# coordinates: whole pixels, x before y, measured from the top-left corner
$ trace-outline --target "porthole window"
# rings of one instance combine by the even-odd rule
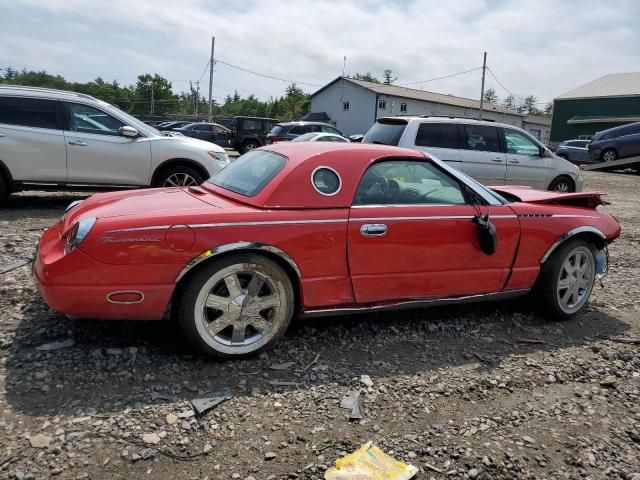
[[[331,168],[327,167],[317,167],[312,173],[311,178],[311,182],[315,190],[322,195],[331,196],[336,194],[340,191],[341,185],[341,180],[337,172]]]

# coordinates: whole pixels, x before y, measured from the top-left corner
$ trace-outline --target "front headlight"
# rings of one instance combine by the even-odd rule
[[[65,253],[69,253],[75,249],[89,233],[91,229],[94,225],[96,221],[96,218],[85,218],[75,223],[66,238]]]
[[[227,154],[223,152],[219,152],[211,151],[207,153],[213,158],[224,163],[229,163],[229,158]]]

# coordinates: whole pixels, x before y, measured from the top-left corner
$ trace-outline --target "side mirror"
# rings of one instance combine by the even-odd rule
[[[129,138],[133,138],[138,137],[139,133],[137,129],[133,127],[125,125],[125,126],[120,127],[119,132],[120,135]]]
[[[361,143],[364,136],[360,134],[353,134],[355,135],[351,135],[348,137],[351,142],[357,143]]]

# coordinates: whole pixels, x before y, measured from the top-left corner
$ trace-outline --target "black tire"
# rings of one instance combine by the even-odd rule
[[[258,148],[261,146],[257,141],[253,140],[247,140],[242,144],[241,148],[241,152],[239,153],[243,154],[256,148]]]
[[[177,318],[186,336],[198,350],[210,356],[221,358],[239,358],[255,355],[275,345],[287,329],[295,310],[295,297],[293,287],[287,274],[277,263],[259,254],[239,253],[213,260],[189,278],[177,301]]]
[[[602,151],[600,158],[602,162],[609,162],[614,161],[618,159],[618,155],[616,151],[613,149],[609,148]]]
[[[9,190],[7,182],[4,177],[0,174],[0,206],[3,206],[7,204],[9,195]]]
[[[540,273],[535,286],[534,291],[539,309],[545,313],[555,318],[566,319],[579,312],[586,305],[595,283],[595,258],[596,250],[594,246],[585,240],[581,239],[575,239],[569,241],[557,248],[541,267]],[[589,277],[589,284],[581,290],[578,278],[574,282],[564,269],[565,264],[575,253],[579,253],[585,257],[585,262],[589,264],[590,271],[584,274]],[[571,294],[571,288],[577,288],[579,301],[575,303],[573,307],[562,302],[563,292]],[[569,281],[569,286],[563,289],[563,285]]]
[[[158,176],[154,185],[156,187],[186,186],[199,185],[206,180],[200,171],[188,165],[179,164],[162,169],[162,171]],[[185,181],[181,181],[182,178]]]
[[[570,193],[575,191],[575,185],[573,181],[569,177],[565,176],[559,176],[550,183],[548,190],[551,191],[556,191],[564,193]]]

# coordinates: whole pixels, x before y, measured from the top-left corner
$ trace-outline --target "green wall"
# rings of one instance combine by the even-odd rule
[[[640,95],[631,97],[624,97],[554,100],[554,105],[550,138],[550,142],[559,142],[570,139],[576,138],[580,135],[592,135],[598,131],[621,125],[620,123],[567,124],[568,120],[575,116],[596,116],[600,117],[640,115]]]

